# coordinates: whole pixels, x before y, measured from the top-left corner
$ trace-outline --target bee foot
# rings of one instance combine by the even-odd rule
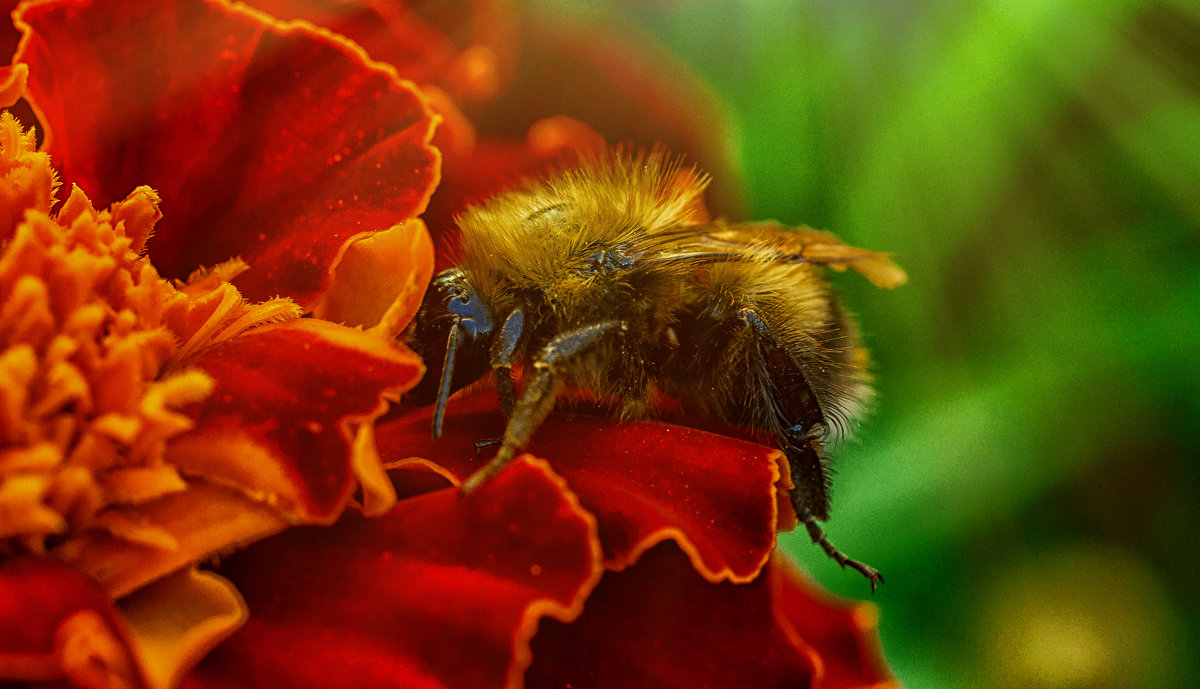
[[[857,571],[869,580],[872,594],[875,592],[877,585],[885,583],[882,574],[875,569],[861,562],[846,558],[844,562],[838,562],[844,568],[848,566]]]
[[[485,439],[476,441],[474,445],[477,460],[484,461],[482,454],[482,450],[493,447],[501,446],[504,438],[493,438],[491,439]]]
[[[461,492],[465,495],[476,491],[511,462],[515,455],[514,451],[501,445],[501,450],[492,460],[471,474],[461,485]]]
[[[843,569],[850,567],[864,576],[870,583],[872,594],[875,592],[877,585],[884,583],[884,578],[877,570],[861,562],[849,558],[836,549],[826,536],[822,529],[810,517],[803,522],[813,542],[821,547],[828,557],[836,561]]]

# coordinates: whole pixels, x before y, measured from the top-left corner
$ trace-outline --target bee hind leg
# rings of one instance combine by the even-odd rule
[[[767,398],[759,403],[771,411],[768,428],[775,436],[788,459],[792,484],[789,496],[797,517],[804,525],[814,543],[843,568],[850,567],[868,579],[873,593],[884,577],[874,568],[844,555],[831,543],[818,523],[829,518],[829,489],[826,462],[821,453],[821,439],[826,427],[825,415],[819,399],[799,359],[761,317],[754,307],[744,307],[737,315],[750,332],[759,380],[756,388]]]
[[[819,441],[812,438],[796,437],[792,435],[785,444],[785,452],[789,460],[793,485],[789,495],[797,517],[807,530],[812,542],[820,547],[826,554],[843,568],[850,567],[868,579],[873,594],[878,584],[884,583],[884,579],[880,572],[864,563],[850,558],[839,551],[829,540],[818,522],[818,518],[813,512],[808,495],[800,488],[806,466],[823,465],[818,449],[813,444]]]
[[[838,550],[827,538],[823,530],[812,517],[802,517],[802,522],[806,528],[812,541],[821,547],[828,557],[836,561],[843,569],[849,567],[857,571],[869,580],[872,594],[878,585],[884,583],[884,579],[881,573],[877,570],[862,562],[848,558]]]
[[[471,494],[511,462],[527,443],[538,426],[542,423],[553,407],[557,392],[562,382],[562,366],[595,344],[604,336],[615,331],[623,331],[627,328],[622,321],[610,320],[561,333],[545,345],[534,359],[527,385],[517,401],[508,422],[496,456],[466,479],[462,485],[462,493]]]

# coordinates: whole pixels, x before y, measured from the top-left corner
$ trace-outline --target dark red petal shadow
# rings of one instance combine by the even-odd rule
[[[225,2],[114,0],[110,2],[50,2],[27,6],[17,13],[27,30],[16,59],[30,65],[29,97],[48,131],[48,147],[65,182],[79,184],[101,208],[145,183],[161,193],[166,214],[149,249],[156,266],[168,277],[184,277],[196,268],[240,256],[254,268],[237,280],[246,297],[256,301],[282,294],[310,306],[324,287],[346,241],[359,233],[382,230],[422,212],[438,179],[439,154],[428,145],[435,121],[418,92],[389,67],[371,62],[357,45],[305,23],[282,24],[252,10]]]
[[[593,521],[543,462],[523,461],[468,498],[449,488],[402,501],[389,514],[371,520],[349,512],[334,527],[297,527],[228,558],[219,569],[245,596],[252,615],[247,625],[203,661],[184,686],[188,688],[285,686],[360,689],[399,687],[485,689],[515,686],[530,661],[527,644],[542,617],[573,620],[601,573]]]
[[[764,576],[748,584],[709,583],[695,572],[686,558],[672,544],[663,544],[646,553],[634,566],[623,572],[608,573],[588,600],[583,615],[570,626],[546,620],[532,643],[534,663],[526,675],[526,689],[558,688],[689,689],[700,687],[711,689],[752,687],[759,689],[809,687],[815,672],[808,652],[794,643],[774,619],[771,577]]]
[[[865,687],[880,689],[900,686],[886,665],[877,634],[877,610],[871,603],[840,600],[820,589],[780,556],[773,559],[772,566],[777,573],[777,612],[783,625],[792,627],[805,644],[811,647],[820,660],[820,688],[825,689],[847,689]]]
[[[20,36],[9,20],[9,15],[19,2],[15,0],[1,0],[0,5],[0,107],[7,108],[22,98],[26,69],[8,64],[17,46]],[[14,113],[27,127],[35,122],[25,111],[27,106]]]
[[[214,392],[188,412],[196,421],[196,428],[172,440],[168,448],[168,460],[190,473],[245,490],[248,494],[266,496],[267,501],[296,520],[327,523],[335,519],[356,487],[351,459],[352,424],[371,421],[386,410],[384,399],[412,386],[423,370],[415,354],[353,329],[310,318],[260,329],[211,348],[188,360],[188,364],[204,370],[217,381]]]
[[[6,63],[11,59],[20,38],[20,34],[12,25],[9,18],[11,13],[21,1],[19,0],[1,0],[0,5],[0,62]]]
[[[777,513],[776,485],[780,477],[774,451],[761,445],[658,422],[618,422],[600,417],[552,415],[537,431],[528,449],[533,455],[547,459],[578,496],[582,505],[597,517],[607,568],[627,568],[648,548],[666,539],[674,539],[689,554],[698,570],[711,580],[748,581],[756,576],[774,548]],[[452,411],[445,420],[443,438],[432,441],[428,409],[382,422],[377,429],[377,439],[384,462],[417,456],[433,461],[461,481],[480,465],[474,451],[475,440],[499,436],[504,426],[498,409],[490,405],[479,411]]]

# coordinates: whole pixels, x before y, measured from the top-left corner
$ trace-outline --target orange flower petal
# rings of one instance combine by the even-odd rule
[[[28,70],[27,65],[9,65],[0,67],[0,108],[7,108],[13,106],[23,95],[27,86]]]
[[[288,523],[273,509],[238,490],[195,481],[185,491],[174,493],[141,505],[124,507],[120,513],[126,522],[138,525],[145,531],[168,535],[169,539],[131,541],[123,531],[93,529],[80,533],[50,553],[98,581],[114,599],[122,597],[164,576],[217,553],[269,536],[287,527]]]
[[[0,242],[7,242],[13,238],[18,223],[23,222],[27,210],[50,211],[51,199],[57,184],[57,178],[47,154],[36,150],[33,132],[23,132],[18,123],[8,111],[0,114]],[[3,76],[0,72],[0,106],[3,106]]]
[[[246,621],[248,613],[241,597],[228,581],[213,573],[186,569],[140,590],[120,601],[119,609],[130,626],[138,657],[149,684],[156,689],[172,689],[178,686],[185,675],[214,647],[239,628]]]
[[[178,680],[209,650],[244,622],[246,612],[239,596],[226,581],[217,575],[188,570],[156,583],[121,601],[118,609],[94,581],[50,558],[26,557],[0,565],[0,681],[20,679],[45,681],[61,679],[71,686],[166,689],[178,685]]]
[[[385,339],[398,335],[416,313],[433,272],[433,245],[423,223],[419,220],[411,220],[384,231],[372,234],[350,244],[335,269],[334,277],[322,300],[313,311],[316,317],[348,325],[370,328],[373,333]]]
[[[439,155],[429,144],[435,121],[419,92],[387,66],[370,61],[359,46],[303,22],[284,24],[235,3],[179,0],[149,4],[136,0],[108,2],[46,2],[26,5],[17,12],[17,24],[26,34],[15,59],[31,66],[28,94],[47,133],[47,145],[65,180],[77,183],[104,206],[140,183],[156,188],[169,211],[150,246],[150,257],[164,275],[182,279],[199,266],[216,265],[238,255],[252,266],[237,282],[247,299],[258,301],[283,293],[310,307],[329,283],[331,268],[352,238],[395,225],[421,213],[438,178]]]

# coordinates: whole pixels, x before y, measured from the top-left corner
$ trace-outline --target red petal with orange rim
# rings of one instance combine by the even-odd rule
[[[0,681],[17,679],[36,680],[73,679],[76,686],[102,686],[105,679],[113,677],[130,686],[144,686],[144,681],[137,667],[128,627],[114,608],[106,592],[95,582],[67,566],[51,558],[27,557],[7,561],[0,568]]]
[[[237,585],[250,606],[251,620],[203,662],[184,687],[320,686],[329,688],[434,687],[477,689],[516,687],[529,661],[528,642],[543,617],[574,620],[601,572],[594,522],[544,463],[524,460],[468,498],[449,488],[399,502],[390,514],[369,520],[348,512],[336,526],[322,528],[298,527],[226,559],[220,571]]]
[[[709,689],[753,687],[761,689],[811,687],[815,668],[808,652],[794,644],[788,633],[774,622],[772,587],[768,575],[747,584],[711,584],[697,574],[674,545],[664,544],[646,553],[637,564],[624,572],[608,573],[590,597],[582,616],[571,625],[544,621],[532,645],[535,661],[526,676],[526,689],[569,687],[580,689],[619,687],[630,689],[705,687]]]
[[[282,293],[310,306],[320,295],[347,241],[361,233],[386,229],[422,212],[438,179],[438,152],[428,145],[435,121],[420,94],[389,67],[371,61],[357,45],[305,23],[285,24],[226,1],[115,2],[45,2],[26,6],[17,15],[27,34],[16,58],[31,65],[30,96],[48,133],[49,148],[65,181],[79,184],[102,207],[142,183],[156,188],[170,212],[158,226],[149,254],[164,275],[183,278],[196,268],[240,256],[254,268],[237,281],[246,298],[259,301]]]
[[[373,59],[392,64],[403,77],[421,84],[439,84],[459,98],[470,100],[492,97],[511,77],[516,64],[516,17],[505,0],[445,0],[435,3],[408,3],[397,0],[253,0],[250,4],[282,19],[303,19],[341,34],[361,45]]]
[[[777,513],[776,484],[780,479],[776,452],[761,445],[658,422],[619,422],[599,417],[552,415],[537,431],[528,449],[533,455],[547,459],[598,520],[606,567],[619,570],[629,566],[648,548],[668,538],[676,541],[690,555],[698,571],[710,580],[746,581],[756,577],[774,548]],[[498,409],[491,407],[479,411],[450,413],[445,421],[443,438],[432,441],[428,410],[383,422],[377,429],[377,439],[384,462],[416,456],[431,460],[462,480],[482,464],[475,457],[474,442],[501,435],[504,423]]]
[[[372,421],[386,410],[385,400],[414,385],[423,368],[414,354],[354,329],[322,321],[306,319],[257,329],[198,354],[186,363],[204,370],[217,381],[215,392],[189,412],[197,420],[195,429],[172,440],[167,451],[168,460],[185,471],[215,482],[236,486],[301,521],[333,522],[355,489],[353,443],[355,426]]]

